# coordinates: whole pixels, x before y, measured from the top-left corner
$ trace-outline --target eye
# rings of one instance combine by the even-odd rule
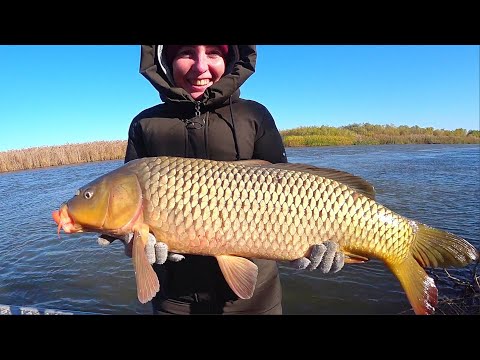
[[[219,49],[214,48],[212,49],[210,49],[206,51],[207,55],[211,57],[221,57],[222,55],[222,54]]]
[[[92,190],[87,190],[83,193],[85,194],[83,195],[86,200],[87,198],[87,200],[92,198],[94,193],[93,192]]]
[[[218,47],[214,46],[207,46],[206,51],[207,56],[208,56],[211,58],[216,58],[223,57],[222,53]]]
[[[216,59],[221,59],[222,57],[223,56],[219,53],[212,53],[208,54],[208,57],[211,59],[218,60]]]
[[[187,47],[181,47],[177,53],[176,57],[179,58],[190,58],[194,56],[194,49]]]

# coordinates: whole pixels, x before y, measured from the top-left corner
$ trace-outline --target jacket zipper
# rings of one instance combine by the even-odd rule
[[[205,123],[204,119],[201,118],[201,110],[200,112],[201,102],[199,101],[195,101],[194,115],[193,119],[191,119],[183,120],[187,129],[200,129],[204,127]]]
[[[196,101],[195,104],[195,117],[199,117],[201,114],[200,108],[201,104],[201,102],[200,101]]]

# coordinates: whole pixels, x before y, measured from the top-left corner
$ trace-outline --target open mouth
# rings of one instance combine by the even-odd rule
[[[211,80],[212,79],[195,79],[190,82],[191,85],[197,87],[202,87],[210,84]]]
[[[66,205],[62,205],[60,209],[52,212],[52,216],[54,221],[55,221],[58,226],[57,231],[58,236],[60,237],[60,231],[62,228],[65,233],[67,233],[78,232],[78,228],[77,230],[73,219],[69,216],[68,212],[67,207]]]

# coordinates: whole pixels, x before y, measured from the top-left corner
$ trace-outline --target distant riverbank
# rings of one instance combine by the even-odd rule
[[[281,131],[285,146],[290,147],[352,145],[376,145],[399,144],[480,144],[480,130],[466,130],[461,128],[454,130],[435,129],[431,127],[423,128],[416,126],[372,125],[368,124],[354,124],[336,128],[328,126],[321,126],[301,127],[294,129]]]
[[[384,125],[374,125],[368,124],[354,124],[341,127],[320,126],[302,127],[280,131],[286,147],[338,146],[404,144],[480,144],[480,131],[460,129],[451,130],[402,126]],[[124,158],[127,142],[126,140],[118,140],[114,141],[103,141],[55,146],[38,147],[0,152],[0,172],[6,172],[54,166],[59,166],[98,161],[119,160]]]

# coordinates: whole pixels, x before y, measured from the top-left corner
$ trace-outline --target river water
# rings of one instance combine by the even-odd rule
[[[150,304],[140,304],[136,298],[134,275],[131,260],[125,256],[120,241],[104,248],[98,245],[94,234],[61,234],[60,240],[50,213],[74,194],[76,189],[97,177],[121,165],[122,161],[108,161],[0,174],[0,304],[43,308],[99,314],[151,314]],[[460,235],[480,249],[480,145],[387,145],[378,146],[287,148],[289,162],[300,162],[347,171],[363,177],[375,186],[377,201],[399,214]],[[347,265],[337,274],[322,274],[315,272],[296,271],[280,265],[281,277],[284,291],[283,304],[285,314],[412,314],[410,305],[398,281],[382,262],[372,260],[364,264]],[[440,300],[462,296],[464,289],[457,281],[452,281],[442,269],[434,272]],[[474,265],[461,269],[448,269],[450,276],[466,282],[471,279],[474,269]]]

